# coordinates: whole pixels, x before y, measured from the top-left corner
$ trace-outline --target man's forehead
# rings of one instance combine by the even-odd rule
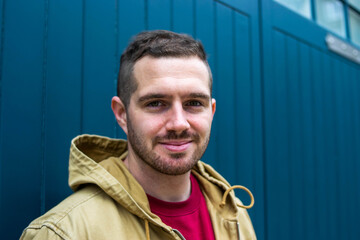
[[[184,70],[190,71],[201,70],[208,72],[206,65],[200,58],[196,56],[184,57],[158,57],[146,56],[135,62],[134,69],[134,74],[142,70],[146,70],[150,73],[156,74],[160,71],[165,72],[163,71],[177,70],[185,74]],[[186,69],[176,67],[180,65]]]
[[[170,58],[148,59],[144,58],[138,62],[135,66],[134,73],[135,77],[140,80],[144,80],[160,78],[165,78],[167,77],[177,79],[184,79],[191,78],[203,80],[207,82],[209,77],[207,69],[204,63],[200,60],[196,58],[188,58],[184,59],[180,58]]]
[[[137,83],[138,86],[145,82],[161,78],[185,79],[190,78],[203,80],[208,87],[211,87],[209,70],[207,66],[202,60],[197,57],[187,57],[181,58],[169,57],[165,57],[157,58],[146,56],[135,63],[133,73],[134,79]],[[194,81],[194,83],[198,81]]]

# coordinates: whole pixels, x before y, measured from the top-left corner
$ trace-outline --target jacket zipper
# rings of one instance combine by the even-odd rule
[[[184,237],[178,230],[174,229],[173,230],[182,240],[186,240]]]
[[[241,240],[240,229],[240,225],[238,221],[237,222],[237,228],[238,232],[237,230],[238,234],[238,240]]]

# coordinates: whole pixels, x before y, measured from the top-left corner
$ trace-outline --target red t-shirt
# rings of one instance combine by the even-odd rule
[[[201,191],[198,183],[195,177],[191,173],[190,179],[192,188],[190,197],[186,201],[178,202],[169,202],[163,201],[148,195],[151,211],[159,216],[164,223],[179,231],[187,240],[199,240],[197,239],[215,240],[214,234],[210,217],[207,208],[206,204],[205,199]]]

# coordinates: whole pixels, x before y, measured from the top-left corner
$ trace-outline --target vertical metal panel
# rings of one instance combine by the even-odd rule
[[[353,205],[355,208],[350,208],[353,197],[357,187],[354,183],[358,181],[353,174],[352,168],[354,164],[358,159],[353,157],[360,145],[354,145],[355,141],[354,131],[356,130],[354,119],[356,112],[352,111],[352,105],[355,100],[352,96],[352,79],[351,77],[352,67],[346,63],[338,61],[336,75],[335,95],[336,105],[335,104],[336,119],[337,127],[336,125],[337,149],[336,175],[337,181],[337,204],[340,204],[337,211],[338,221],[338,229],[337,236],[341,238],[352,239],[357,229],[352,227],[351,221],[356,221],[351,212],[355,211],[359,212],[359,206]]]
[[[173,0],[149,0],[148,3],[147,15],[148,17],[147,22],[148,20],[148,24],[147,24],[149,29],[166,29],[170,30],[171,29],[173,25],[173,21],[172,8]]]
[[[211,68],[214,80],[213,81],[213,85],[217,81],[216,74],[216,68],[215,61],[216,57],[215,50],[215,25],[215,3],[212,1],[207,1],[197,0],[195,7],[196,11],[195,16],[196,33],[195,34],[196,38],[201,39],[201,40],[208,55],[208,61]],[[214,131],[212,131],[210,141],[207,149],[202,159],[207,163],[214,165],[216,161],[216,147],[215,136]],[[217,124],[217,113],[216,111],[211,129],[215,129]],[[216,90],[213,86],[213,97],[216,96]]]
[[[264,239],[263,222],[264,218],[263,211],[263,173],[262,162],[263,158],[262,145],[261,107],[260,100],[260,78],[258,74],[259,60],[256,49],[258,45],[257,36],[254,32],[256,29],[256,15],[249,15],[235,11],[233,14],[233,32],[234,76],[234,124],[233,129],[234,133],[235,153],[233,157],[236,165],[233,169],[233,174],[235,177],[234,183],[241,184],[250,188],[253,192],[256,198],[256,207],[249,212],[256,230],[258,239]],[[244,192],[237,192],[237,196],[244,201],[249,202],[249,199]]]
[[[44,1],[37,4],[27,1],[7,1],[4,13],[3,51],[1,107],[1,129],[0,133],[1,143],[0,149],[1,159],[1,184],[0,189],[2,199],[0,209],[1,222],[0,227],[1,236],[5,239],[17,239],[21,231],[29,221],[31,217],[40,213],[40,191],[42,175],[42,163],[43,157],[42,144],[43,77],[44,71],[43,67],[44,61],[43,57],[44,39]]]
[[[115,53],[118,60],[117,65],[115,70],[114,85],[114,90],[116,90],[117,80],[117,75],[120,61],[120,57],[122,53],[126,47],[132,36],[141,31],[146,29],[147,23],[147,6],[146,4],[147,0],[134,0],[130,1],[122,0],[118,0],[118,13],[117,22],[118,28],[116,36],[118,43],[117,49]],[[115,124],[116,137],[122,138],[126,138],[126,136],[116,122]],[[114,95],[116,91],[113,91]]]
[[[325,105],[323,110],[324,112],[324,122],[325,128],[324,140],[326,147],[326,155],[325,159],[327,159],[326,163],[323,167],[325,168],[326,172],[326,176],[327,184],[324,186],[326,190],[327,208],[327,216],[324,220],[327,226],[327,234],[328,239],[336,239],[336,217],[335,212],[336,206],[336,178],[334,172],[336,168],[335,163],[335,152],[336,148],[335,137],[333,133],[335,128],[335,123],[334,119],[333,108],[335,103],[333,91],[334,87],[334,74],[333,69],[335,65],[333,59],[329,58],[328,56],[324,55],[324,68],[329,70],[324,72],[324,103]]]
[[[350,91],[351,101],[351,111],[353,114],[351,117],[352,121],[352,125],[355,126],[352,133],[353,133],[352,144],[356,150],[352,152],[352,161],[350,165],[350,169],[349,173],[351,176],[350,182],[351,182],[350,196],[349,201],[349,211],[350,209],[349,217],[350,221],[349,224],[350,232],[352,233],[351,238],[355,239],[355,236],[360,236],[360,231],[356,222],[358,215],[357,211],[353,211],[353,209],[359,208],[358,206],[360,191],[352,191],[352,189],[356,189],[360,189],[360,178],[358,172],[360,165],[358,164],[360,157],[360,148],[356,146],[360,146],[360,131],[359,124],[360,120],[359,117],[360,107],[359,103],[360,99],[359,89],[360,83],[359,85],[360,74],[355,70],[357,69],[352,68],[349,74],[350,74],[349,78],[351,82]]]
[[[242,184],[247,186],[253,190],[257,199],[257,205],[261,210],[262,198],[262,163],[261,116],[258,111],[260,106],[260,100],[259,75],[256,75],[256,70],[259,65],[258,56],[254,50],[256,45],[256,35],[251,32],[256,30],[252,24],[255,22],[256,16],[245,13],[232,8],[227,5],[220,2],[214,4],[215,18],[215,40],[214,95],[217,101],[217,111],[215,115],[214,125],[212,135],[216,153],[213,166],[224,175],[231,184]],[[259,237],[263,239],[263,211],[255,212],[257,210],[251,210],[250,214],[253,218],[255,226],[259,231]],[[235,193],[244,201],[248,201],[248,196],[240,192]]]
[[[253,77],[252,66],[252,45],[251,26],[249,17],[236,12],[233,15],[233,59],[234,83],[233,87],[234,97],[234,120],[235,120],[233,128],[235,134],[234,141],[236,146],[234,155],[235,165],[233,169],[236,181],[237,182],[249,187],[254,187],[254,169],[256,145],[254,141],[256,137],[253,130],[257,127],[254,117],[254,95],[256,91],[254,88],[256,78]]]
[[[117,34],[118,46],[119,44],[118,50],[118,54],[117,56],[119,59],[121,54],[129,42],[131,37],[132,36],[146,28],[147,16],[146,14],[147,10],[146,0],[137,0],[131,1],[119,0],[118,7],[117,19],[118,23],[117,22],[118,29],[115,30],[119,32]]]
[[[4,10],[5,10],[4,6],[4,2],[5,1],[1,0],[0,5],[1,10],[0,13],[1,14],[0,23],[1,28],[0,33],[0,149],[2,149],[2,141],[3,139],[1,135],[2,129],[2,106],[3,100],[2,102],[3,76],[3,39],[4,33],[3,35],[4,23]],[[1,210],[3,195],[2,186],[2,182],[3,176],[2,178],[3,160],[3,156],[0,151],[0,208]]]
[[[214,134],[217,141],[216,169],[223,174],[226,173],[231,183],[234,183],[235,179],[234,172],[226,167],[229,166],[236,166],[234,157],[235,155],[235,133],[234,129],[235,123],[234,109],[235,105],[234,90],[234,66],[232,60],[229,65],[228,59],[234,59],[233,51],[234,47],[233,37],[234,37],[232,29],[233,22],[232,11],[221,4],[216,4],[216,30],[217,28],[216,37],[216,67],[217,65],[215,86],[217,90],[215,98],[216,97],[218,106],[217,111],[218,119],[221,119],[222,123],[218,125],[218,128],[214,129]],[[226,139],[233,139],[233,141],[223,141]],[[223,116],[228,116],[225,118],[220,118]]]
[[[172,30],[181,33],[187,33],[193,35],[194,35],[195,32],[194,27],[195,29],[194,12],[194,1],[196,0],[173,0],[173,11],[172,9],[173,19]]]
[[[3,67],[0,86],[1,94],[1,136],[0,141],[1,155],[0,190],[1,196],[8,195],[1,201],[1,221],[11,215],[2,226],[5,230],[10,225],[19,227],[11,232],[11,237],[20,235],[21,229],[40,213],[40,200],[45,211],[71,192],[65,186],[70,138],[79,133],[94,133],[112,136],[124,136],[116,125],[110,109],[110,99],[115,92],[116,78],[120,55],[132,35],[144,29],[172,29],[193,34],[203,42],[209,55],[209,61],[214,73],[214,95],[218,101],[218,110],[215,116],[212,139],[203,160],[212,164],[233,184],[238,183],[255,189],[256,209],[249,212],[255,214],[259,240],[263,238],[263,193],[262,142],[260,84],[260,62],[257,2],[243,3],[236,1],[189,0],[185,1],[171,0],[166,1],[142,0],[127,1],[119,0],[101,4],[95,1],[66,1],[56,2],[46,0],[42,2],[29,4],[23,1],[6,3]],[[29,196],[25,204],[18,194]],[[16,193],[13,186],[22,186],[22,190]],[[249,198],[241,193],[237,193],[245,201]],[[11,207],[15,203],[18,210],[14,212]],[[18,169],[19,161],[25,168]],[[17,151],[20,143],[22,151]],[[18,171],[14,176],[13,168]],[[4,185],[10,181],[11,185]],[[19,222],[19,217],[24,221]]]
[[[314,110],[317,109],[324,109],[324,91],[323,86],[325,81],[323,73],[325,73],[323,55],[319,50],[314,50],[311,52],[312,60],[312,64],[316,63],[316,67],[312,66],[313,92],[313,104],[314,144],[315,151],[314,156],[314,165],[317,175],[313,184],[316,192],[318,193],[314,199],[313,205],[315,210],[314,213],[314,223],[313,227],[319,230],[314,233],[313,237],[317,239],[327,239],[327,229],[326,225],[327,217],[327,205],[328,203],[326,195],[326,189],[325,187],[327,183],[325,166],[327,161],[325,158],[326,151],[324,141],[324,135],[326,130],[324,124],[324,111]]]
[[[118,26],[119,30],[118,35],[119,47],[118,58],[127,45],[129,41],[130,37],[143,30],[146,28],[146,23],[147,19],[146,16],[147,8],[146,10],[147,5],[145,4],[148,0],[137,0],[129,1],[123,0],[119,0],[118,7]]]
[[[299,67],[301,70],[301,79],[300,77],[301,85],[301,97],[302,131],[303,139],[302,137],[303,153],[303,179],[301,191],[302,196],[300,201],[303,201],[302,217],[303,221],[303,237],[309,239],[314,237],[314,233],[316,230],[314,227],[315,221],[314,223],[315,216],[314,199],[313,197],[317,191],[314,187],[315,176],[314,151],[314,136],[313,117],[314,113],[313,104],[313,85],[312,68],[317,66],[317,63],[313,62],[311,58],[311,54],[312,48],[305,44],[301,44],[299,49],[300,55],[300,63]],[[298,234],[293,236],[299,236]]]
[[[346,194],[344,200],[346,207],[346,211],[347,219],[354,220],[353,214],[351,209],[355,209],[357,207],[354,204],[351,192],[351,189],[355,189],[356,185],[354,179],[355,181],[355,176],[353,175],[353,171],[352,166],[356,159],[355,157],[356,151],[352,151],[352,149],[356,148],[356,137],[355,135],[356,129],[354,120],[355,116],[354,107],[353,109],[354,104],[353,101],[355,100],[353,94],[352,89],[354,85],[352,75],[353,69],[349,67],[346,72],[346,76],[344,76],[344,79],[348,79],[346,86],[347,110],[346,108],[347,122],[347,126],[354,126],[354,129],[348,128],[349,129],[347,141],[347,149],[346,149],[348,156],[347,164],[346,181],[345,185],[347,189]],[[350,239],[352,232],[356,231],[352,222],[346,225],[346,229],[348,236],[346,236]],[[349,199],[347,203],[346,205],[346,199]],[[347,183],[350,183],[348,187]]]
[[[70,140],[76,135],[81,132],[82,86],[82,15],[82,11],[83,5],[81,0],[71,1],[50,1],[48,7],[46,55],[46,78],[45,107],[44,111],[45,119],[45,138],[44,153],[45,164],[44,172],[45,176],[43,180],[45,203],[45,209],[41,210],[47,210],[52,207],[71,192],[67,184],[68,172],[68,161]]]
[[[267,101],[267,158],[271,163],[267,169],[269,191],[268,206],[269,216],[268,220],[269,232],[269,239],[311,239],[318,236],[322,236],[330,238],[349,238],[356,230],[350,228],[351,224],[348,224],[351,213],[349,201],[356,186],[350,183],[359,181],[352,177],[351,171],[357,147],[354,143],[355,136],[353,132],[355,127],[354,114],[351,108],[352,103],[357,100],[351,97],[350,73],[352,69],[346,64],[338,60],[333,60],[331,56],[322,54],[326,62],[319,61],[318,51],[309,46],[278,31],[273,31],[273,56],[275,60],[272,62],[273,76],[267,80],[271,82],[266,90],[268,95]],[[271,210],[270,205],[277,203],[283,207]],[[320,214],[316,215],[317,210]]]
[[[346,176],[347,176],[347,181],[345,184],[348,200],[349,198],[348,204],[343,203],[347,205],[347,219],[349,219],[349,222],[347,226],[349,235],[349,238],[355,238],[356,236],[360,236],[359,234],[355,235],[356,232],[359,233],[357,227],[354,223],[357,218],[354,214],[353,208],[354,209],[358,208],[358,213],[360,210],[355,201],[356,197],[354,193],[353,194],[353,189],[359,189],[357,182],[360,182],[360,179],[357,180],[354,168],[360,156],[356,156],[359,149],[360,144],[356,140],[358,132],[357,131],[359,123],[355,121],[356,117],[356,109],[354,109],[355,101],[357,100],[356,95],[354,96],[353,88],[355,87],[354,84],[356,80],[353,78],[354,68],[349,67],[347,72],[348,72],[347,96],[349,101],[348,106],[348,126],[353,126],[353,128],[349,128],[348,149],[347,148],[348,156],[348,160]],[[346,202],[346,199],[343,200]]]
[[[340,62],[336,65],[339,66],[338,74],[336,80],[335,98],[337,103],[335,109],[338,127],[337,128],[337,145],[338,151],[337,166],[338,190],[337,201],[339,205],[338,210],[338,229],[339,229],[337,233],[338,239],[341,238],[348,239],[348,233],[346,227],[346,221],[347,215],[346,209],[347,205],[344,200],[347,198],[347,189],[344,189],[345,178],[345,173],[349,160],[346,155],[347,133],[349,130],[346,124],[347,103],[346,98],[347,93],[345,93],[346,89],[345,87],[347,81],[344,77],[346,66]]]
[[[353,185],[353,189],[350,189],[351,193],[350,204],[351,213],[350,214],[350,223],[352,235],[350,236],[354,239],[360,235],[360,229],[357,223],[359,208],[360,196],[360,191],[357,190],[360,189],[360,175],[359,173],[360,165],[359,161],[360,157],[360,123],[359,125],[360,119],[360,80],[359,82],[360,76],[360,71],[352,67],[351,76],[352,83],[351,90],[351,94],[353,98],[353,107],[352,112],[354,113],[353,117],[354,123],[354,141],[355,149],[353,161],[350,167],[352,170],[352,174],[353,178],[351,181]],[[352,210],[354,209],[358,209],[357,211]]]
[[[292,214],[289,216],[298,216],[294,218],[290,217],[290,227],[293,231],[290,233],[292,237],[303,233],[304,227],[301,217],[304,211],[303,192],[302,184],[303,180],[303,154],[302,150],[303,140],[298,137],[303,130],[303,125],[302,96],[300,90],[303,85],[301,68],[300,65],[303,61],[300,55],[300,47],[298,42],[291,38],[285,36],[286,42],[284,49],[286,56],[284,68],[286,71],[286,78],[288,100],[288,120],[289,128],[287,129],[289,137],[289,153],[288,157],[289,161],[289,180],[290,202]],[[301,198],[296,197],[300,192]],[[289,129],[293,129],[290,132]]]
[[[359,212],[359,207],[353,202],[359,194],[357,184],[360,180],[353,169],[358,163],[359,135],[358,129],[359,97],[358,79],[354,81],[352,76],[358,76],[360,70],[359,66],[329,52],[324,45],[325,31],[272,1],[263,1],[263,12],[264,86],[266,166],[266,193],[267,239],[358,239],[359,231],[351,224],[356,221],[352,212]],[[278,191],[280,187],[284,193]]]
[[[269,239],[275,239],[274,237],[281,239],[291,239],[290,234],[291,219],[289,215],[291,199],[289,195],[290,191],[289,174],[289,138],[287,129],[289,128],[287,118],[288,114],[288,98],[286,76],[285,72],[282,67],[286,65],[285,59],[286,53],[284,48],[285,44],[285,39],[284,35],[276,31],[272,31],[272,35],[274,55],[270,56],[273,58],[271,68],[273,70],[272,77],[267,80],[270,88],[265,90],[270,91],[267,98],[265,99],[267,111],[266,115],[268,119],[265,126],[267,133],[266,137],[267,149],[267,158],[269,161],[267,168],[267,176],[266,180],[267,186],[274,186],[268,188],[266,203],[268,214],[267,222]]]
[[[114,122],[114,118],[110,107],[111,99],[114,93],[113,91],[114,71],[117,61],[114,55],[116,47],[115,32],[116,14],[116,1],[112,1],[100,2],[96,1],[86,1],[85,5],[84,30],[84,57],[83,74],[84,78],[83,89],[83,131],[89,133],[94,133],[111,136],[113,133],[113,128],[108,126],[113,126]]]
[[[4,22],[5,13],[4,15],[5,7],[4,8],[5,2],[6,1],[2,0],[0,2],[0,114],[2,110],[2,82],[3,76],[2,78],[3,66],[3,39],[4,35],[3,33],[5,20]],[[0,187],[1,185],[1,155],[0,153]],[[1,114],[0,116],[0,131],[1,129],[1,120],[2,122]],[[0,191],[0,206],[1,204],[1,189]],[[1,145],[1,136],[0,138],[0,147]]]

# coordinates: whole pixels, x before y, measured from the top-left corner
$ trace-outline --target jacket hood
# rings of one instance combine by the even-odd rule
[[[122,160],[127,156],[127,141],[119,139],[114,139],[92,135],[80,135],[72,140],[70,149],[69,170],[69,185],[73,191],[75,191],[85,185],[94,184],[101,188],[104,192],[127,209],[132,213],[144,219],[153,219],[158,217],[151,213],[146,194],[143,189],[127,169]]]
[[[69,184],[72,190],[75,191],[85,185],[90,184],[94,184],[101,188],[104,192],[132,213],[155,224],[168,228],[155,214],[151,213],[146,194],[141,186],[127,169],[122,160],[127,156],[127,141],[119,139],[114,139],[92,135],[80,135],[72,140],[70,149],[69,172]],[[192,172],[198,180],[207,199],[215,208],[219,208],[225,219],[235,219],[238,212],[237,206],[239,203],[232,190],[226,200],[226,206],[220,206],[225,191],[230,188],[229,183],[211,167],[203,162],[199,161],[192,171]]]

